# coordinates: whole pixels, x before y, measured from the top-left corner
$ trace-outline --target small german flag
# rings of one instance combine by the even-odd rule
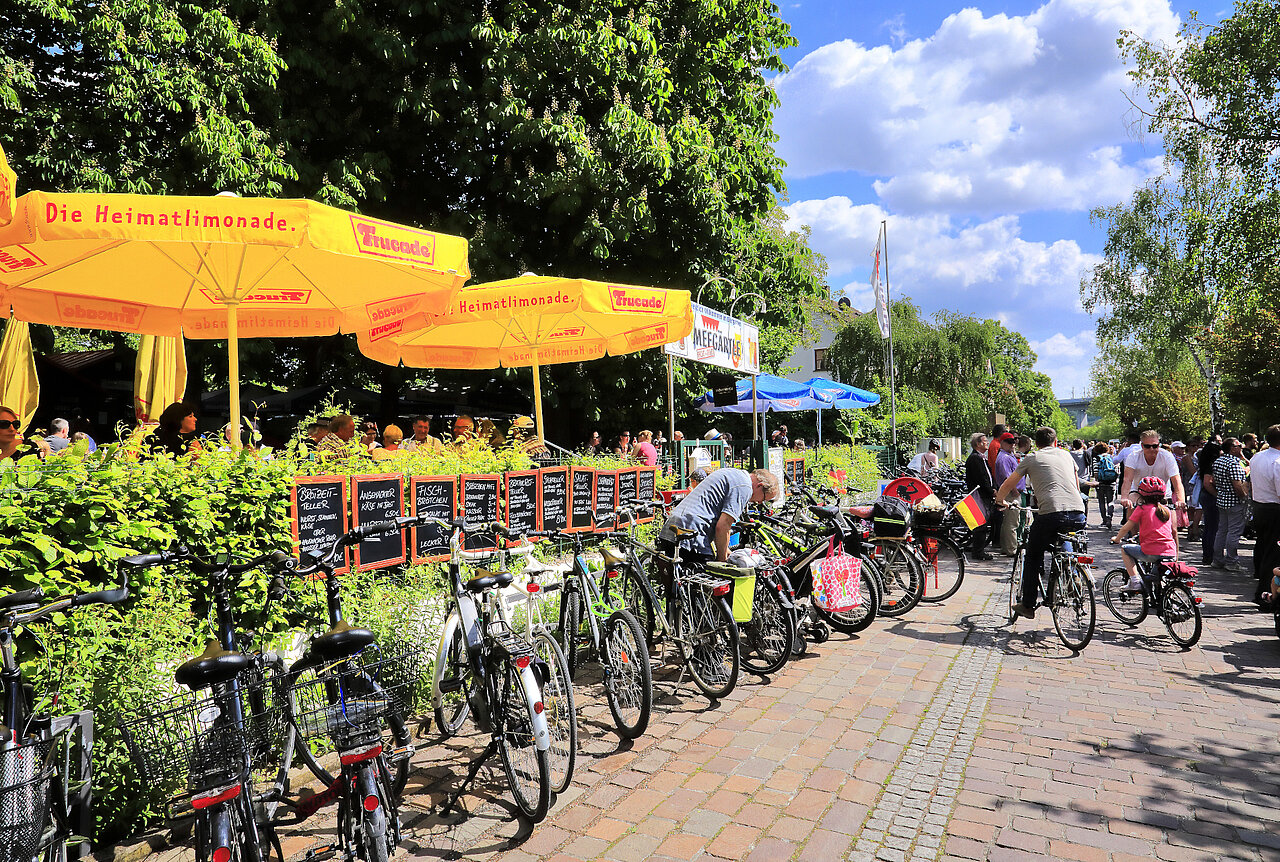
[[[989,512],[979,493],[979,489],[975,489],[954,506],[956,511],[960,514],[970,530],[974,530],[988,522],[989,518]]]

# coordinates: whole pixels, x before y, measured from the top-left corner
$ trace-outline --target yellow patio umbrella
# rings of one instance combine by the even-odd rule
[[[366,356],[389,365],[462,369],[532,366],[537,433],[543,436],[540,365],[584,361],[661,346],[678,340],[692,332],[693,318],[689,292],[568,278],[529,275],[466,287],[459,292],[448,313],[435,319],[419,314],[404,322],[357,334],[358,345]]]
[[[27,428],[38,406],[40,390],[28,325],[25,321],[11,320],[5,326],[3,337],[0,341],[0,403],[15,411],[23,429]]]
[[[0,227],[9,224],[12,220],[16,195],[16,174],[10,167],[2,147],[0,147]]]
[[[17,199],[13,221],[0,229],[0,309],[12,305],[14,316],[30,322],[202,339],[228,339],[232,425],[240,429],[238,342],[239,337],[314,336],[375,329],[401,322],[415,314],[442,314],[468,276],[467,240],[338,210],[311,201],[250,198],[45,193],[33,191]]]
[[[136,420],[141,424],[158,421],[159,416],[169,404],[182,401],[185,391],[187,372],[184,347],[181,337],[143,335],[139,344],[135,366],[134,383],[134,403]]]

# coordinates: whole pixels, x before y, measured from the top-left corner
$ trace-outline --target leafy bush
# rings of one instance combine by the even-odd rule
[[[813,480],[826,487],[835,487],[836,483],[829,473],[833,471],[845,470],[845,486],[860,488],[866,495],[875,495],[879,474],[875,455],[872,451],[856,445],[840,445],[838,446],[825,446],[810,450],[807,455],[806,468],[813,468]]]
[[[293,546],[288,512],[294,475],[400,473],[408,475],[452,475],[528,468],[532,463],[522,453],[478,447],[435,454],[413,452],[387,462],[360,458],[316,462],[301,450],[264,458],[251,451],[207,451],[192,459],[141,457],[141,440],[131,439],[87,454],[76,448],[43,464],[33,458],[0,469],[0,592],[40,585],[51,596],[98,588],[118,580],[118,559],[183,544],[207,558],[221,551],[242,558]],[[131,574],[131,600],[118,607],[94,607],[54,616],[39,634],[43,650],[34,650],[35,638],[21,638],[19,658],[40,699],[37,709],[54,710],[48,694],[58,691],[57,712],[94,708],[98,733],[94,767],[98,843],[115,841],[162,815],[156,788],[144,786],[129,765],[115,722],[128,710],[174,692],[173,667],[200,650],[214,629],[206,579],[181,566]],[[439,566],[411,566],[343,576],[344,610],[349,618],[374,629],[381,637],[432,644],[444,605],[445,581]],[[262,614],[268,573],[259,571],[242,575],[232,595],[240,627],[263,632],[266,639],[283,645],[295,630],[319,630],[326,615],[319,581],[298,581],[292,602],[274,604],[268,619]],[[623,466],[617,460],[596,466]]]

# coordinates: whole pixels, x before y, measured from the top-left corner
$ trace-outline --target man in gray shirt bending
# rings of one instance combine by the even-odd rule
[[[749,503],[774,499],[778,490],[777,478],[771,471],[760,469],[750,473],[734,468],[721,468],[713,472],[682,500],[668,518],[659,536],[659,549],[668,556],[675,549],[676,537],[673,527],[691,530],[695,534],[683,543],[682,558],[688,560],[698,559],[724,561],[728,558],[730,531]]]

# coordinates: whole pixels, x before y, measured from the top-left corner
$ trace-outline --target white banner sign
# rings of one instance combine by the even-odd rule
[[[693,303],[692,307],[694,319],[693,329],[689,336],[676,342],[667,344],[663,350],[670,355],[702,362],[742,373],[760,374],[759,336],[757,327],[709,308]]]
[[[878,236],[873,261],[873,268],[871,280],[875,295],[877,323],[883,340],[888,338],[890,325],[889,312],[885,287],[881,282],[880,275],[881,245]]]

